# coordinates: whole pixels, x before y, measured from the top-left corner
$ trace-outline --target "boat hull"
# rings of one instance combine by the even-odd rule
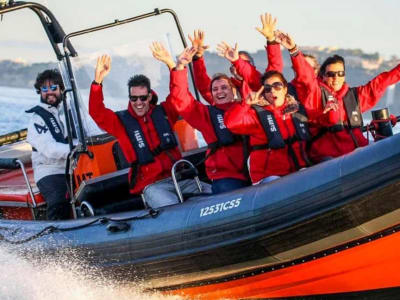
[[[398,269],[399,235],[397,231],[400,221],[400,134],[350,154],[290,175],[271,183],[249,187],[213,196],[192,198],[182,204],[161,208],[157,214],[150,214],[145,210],[61,222],[0,220],[1,235],[15,243],[14,250],[27,256],[58,255],[65,257],[73,256],[104,274],[120,281],[135,281],[139,278],[143,279],[147,288],[207,299],[234,298],[284,297],[356,292],[365,292],[369,290],[391,291],[400,285],[399,278],[393,272]]]
[[[400,265],[400,225],[370,237],[343,245],[339,247],[318,253],[300,260],[288,262],[270,267],[255,269],[251,271],[207,281],[194,283],[187,286],[182,285],[169,288],[168,294],[176,294],[192,298],[201,299],[267,299],[271,298],[310,299],[344,299],[359,297],[371,299],[387,299],[392,296],[400,294],[400,277],[398,273]]]

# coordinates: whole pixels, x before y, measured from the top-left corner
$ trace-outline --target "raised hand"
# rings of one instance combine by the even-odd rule
[[[173,69],[174,68],[176,64],[171,55],[165,47],[159,42],[153,42],[151,46],[150,44],[150,49],[152,52],[153,57],[162,62],[166,64],[169,68],[169,69]]]
[[[246,100],[246,104],[251,105],[249,106],[253,105],[266,106],[271,104],[266,100],[262,94],[264,90],[264,89],[263,85],[256,93],[253,92],[249,94]]]
[[[338,103],[335,101],[328,101],[325,106],[323,113],[324,114],[325,114],[332,110],[333,111],[337,111],[339,107],[338,108]]]
[[[107,76],[111,69],[111,57],[108,55],[101,55],[97,60],[97,62],[95,70],[95,79],[93,80],[99,84],[101,84],[106,76]]]
[[[181,70],[192,61],[193,56],[196,54],[197,50],[195,47],[189,47],[185,48],[178,58],[177,63],[176,69],[179,70]]]
[[[278,30],[276,30],[275,33],[275,40],[287,49],[290,50],[296,47],[296,44],[292,37],[288,34]]]
[[[258,27],[256,27],[256,30],[262,34],[269,42],[271,42],[275,40],[275,33],[274,35],[275,28],[277,21],[277,19],[272,17],[272,15],[268,13],[264,13],[266,14],[260,16],[261,21],[262,25],[262,28]]]
[[[188,37],[191,42],[193,47],[197,50],[196,55],[198,57],[202,57],[205,51],[206,50],[210,47],[205,45],[204,44],[204,35],[205,37],[204,31],[197,29],[199,30],[195,30],[194,33],[193,38],[189,33]]]
[[[238,44],[236,43],[234,48],[233,48],[225,42],[224,41],[217,45],[217,51],[219,56],[224,57],[230,61],[231,62],[233,62],[239,59],[238,46]]]

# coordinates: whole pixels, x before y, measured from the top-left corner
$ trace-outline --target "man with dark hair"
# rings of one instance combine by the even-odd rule
[[[135,87],[142,86],[146,87],[149,92],[150,90],[151,96],[150,104],[155,105],[156,105],[158,101],[158,97],[156,93],[151,89],[151,85],[150,81],[145,75],[139,74],[137,75],[135,75],[129,78],[128,83],[128,94],[129,94],[132,87]]]
[[[205,162],[205,168],[208,178],[212,181],[211,188],[213,194],[217,194],[230,191],[247,186],[248,182],[245,153],[242,137],[233,135],[226,127],[224,123],[224,113],[235,103],[235,96],[238,92],[235,86],[226,74],[216,73],[210,83],[210,88],[213,99],[213,105],[206,105],[195,100],[188,88],[187,71],[186,65],[190,62],[197,49],[193,47],[185,49],[178,59],[176,68],[169,67],[171,74],[171,81],[170,86],[172,97],[172,101],[182,117],[194,128],[201,132],[208,146]],[[170,54],[162,44],[158,43],[158,48],[153,50],[153,56],[157,59],[169,66]]]
[[[363,125],[362,114],[376,105],[384,93],[387,87],[400,81],[400,64],[391,70],[380,74],[364,85],[356,87],[349,87],[346,82],[345,59],[337,54],[326,59],[322,65],[317,78],[314,74],[314,70],[308,67],[304,58],[297,60],[303,73],[299,78],[300,84],[303,88],[303,94],[305,97],[301,100],[311,113],[319,129],[318,134],[313,138],[309,153],[310,157],[314,162],[318,162],[343,155],[351,152],[357,148],[368,145],[368,141],[364,136],[361,130]]]
[[[345,61],[343,57],[339,55],[334,55],[329,57],[324,61],[319,70],[318,75],[319,78],[323,78],[325,74],[327,67],[332,64],[336,64],[338,63],[342,65],[343,66],[343,70],[345,73]],[[340,88],[343,84],[344,80],[344,76],[338,76],[343,78],[343,82],[340,84]],[[335,75],[334,77],[331,78],[335,78]]]
[[[35,88],[37,93],[40,94],[41,90],[41,88],[46,81],[51,81],[55,84],[59,86],[61,91],[65,91],[65,88],[61,75],[57,69],[48,69],[37,75],[36,81],[34,85],[34,89]]]
[[[116,113],[105,107],[103,100],[102,84],[103,80],[111,70],[111,58],[107,55],[103,55],[98,59],[95,71],[95,78],[91,86],[89,101],[89,113],[100,128],[117,138],[124,154],[131,166],[129,173],[130,193],[138,195],[142,193],[147,204],[153,208],[179,203],[178,197],[175,192],[174,186],[170,178],[172,165],[182,157],[178,148],[178,144],[172,129],[178,118],[178,113],[172,104],[169,95],[165,101],[159,105],[154,105],[155,93],[151,88],[150,81],[145,75],[137,75],[129,79],[128,83],[129,101],[127,109]],[[192,193],[196,191],[193,180],[186,179],[181,182],[182,193]]]
[[[40,96],[40,104],[27,111],[27,113],[33,113],[32,117],[28,126],[28,130],[27,141],[32,145],[32,162],[34,173],[34,178],[41,193],[47,204],[47,216],[48,220],[66,219],[70,217],[70,206],[66,197],[67,189],[65,174],[65,167],[66,159],[70,151],[66,136],[66,130],[60,117],[62,96],[64,89],[62,78],[58,70],[53,69],[51,70],[46,70],[38,74],[34,87]]]
[[[189,36],[190,41],[192,42],[192,46],[197,49],[196,55],[193,58],[193,65],[195,84],[201,95],[209,104],[214,104],[213,96],[211,92],[211,79],[208,75],[204,58],[204,52],[209,47],[204,45],[204,39],[205,35],[202,30],[195,30],[193,37]],[[273,63],[269,63],[267,70],[274,69],[279,69],[280,67],[273,64],[277,60],[273,58],[279,52],[280,54],[280,48],[278,44],[272,44],[268,43],[266,47],[268,56],[268,61]],[[229,77],[231,81],[239,91],[242,87],[243,77],[238,71],[236,65],[232,64],[230,70],[232,77]],[[254,64],[254,60],[247,51],[238,51],[240,60],[251,66],[255,69]],[[255,91],[259,89],[259,83],[257,82],[256,86],[251,82],[247,82],[250,88]],[[241,98],[237,98],[238,101]]]

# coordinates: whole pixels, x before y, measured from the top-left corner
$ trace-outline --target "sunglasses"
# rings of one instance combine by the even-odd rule
[[[137,96],[130,95],[129,97],[130,101],[135,102],[139,99],[141,100],[139,101],[145,102],[148,98],[149,94],[145,95],[141,95]]]
[[[266,93],[270,93],[272,90],[273,89],[276,91],[280,91],[284,86],[285,85],[281,82],[275,82],[273,83],[271,84],[273,85],[268,84],[264,84],[264,92]]]
[[[345,71],[327,71],[325,74],[326,77],[332,77],[332,78],[336,76],[337,75],[339,77],[344,77],[345,75]]]
[[[50,87],[44,86],[43,86],[40,88],[41,92],[46,93],[50,90],[49,89],[54,92],[55,91],[58,89],[58,85],[50,85]]]

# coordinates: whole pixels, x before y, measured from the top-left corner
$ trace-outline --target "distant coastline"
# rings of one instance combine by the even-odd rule
[[[400,61],[396,56],[388,60],[384,60],[378,53],[365,53],[359,49],[342,49],[305,46],[301,48],[303,52],[315,55],[320,63],[329,56],[334,54],[338,54],[344,57],[346,61],[346,68],[350,85],[359,85],[366,82],[379,73],[392,68]],[[0,85],[5,86],[25,88],[32,88],[36,76],[40,71],[50,68],[57,68],[57,62],[46,62],[29,64],[17,61],[5,60],[0,60]],[[205,57],[207,68],[210,75],[219,72],[228,72],[229,65],[227,61],[219,57],[216,53],[210,52],[206,52]],[[265,49],[261,49],[256,52],[250,53],[254,58],[256,66],[261,73],[265,69],[267,65]],[[289,79],[293,77],[290,60],[287,51],[283,51],[284,63],[284,74]]]

